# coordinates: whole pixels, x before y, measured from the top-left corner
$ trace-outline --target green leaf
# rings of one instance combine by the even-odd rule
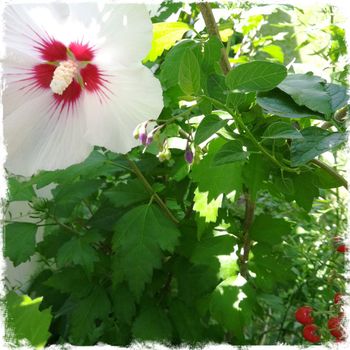
[[[159,23],[153,23],[153,33],[152,46],[150,51],[146,57],[143,62],[151,61],[155,61],[157,57],[161,56],[164,50],[168,50],[179,40],[183,37],[184,33],[191,29],[188,24],[181,22],[161,22]]]
[[[176,299],[172,300],[169,311],[170,317],[182,342],[191,343],[202,341],[204,337],[206,331],[204,327],[201,322],[201,320],[195,309],[189,307],[183,302]]]
[[[210,74],[207,80],[207,85],[208,95],[213,98],[224,103],[226,102],[228,91],[225,82],[225,78],[223,75],[219,75],[214,73]]]
[[[330,174],[325,170],[323,168],[319,168],[314,171],[315,177],[314,179],[315,181],[316,186],[320,188],[327,189],[340,187],[344,184],[341,181]]]
[[[18,295],[12,291],[7,294],[5,298],[7,315],[6,320],[8,333],[6,337],[12,342],[13,341],[17,344],[19,344],[19,340],[27,339],[31,345],[38,349],[44,348],[47,341],[51,335],[48,331],[52,320],[50,309],[39,310],[40,304],[43,298],[32,299],[26,295]]]
[[[23,182],[19,181],[16,177],[9,177],[8,180],[8,190],[9,196],[8,200],[11,201],[24,201],[28,200],[29,201],[34,197],[36,197],[36,194],[33,188],[33,185],[29,182]]]
[[[241,277],[238,278],[234,277],[230,277],[222,282],[217,286],[212,294],[209,307],[210,309],[210,313],[214,319],[228,331],[233,333],[240,341],[244,341],[244,334],[243,330],[245,325],[249,322],[252,315],[252,308],[250,298],[248,298],[249,293],[247,291],[249,287],[244,285],[246,281]]]
[[[216,139],[210,142],[208,154],[203,158],[199,164],[194,164],[192,170],[192,180],[197,183],[200,192],[208,192],[208,201],[218,197],[221,194],[227,194],[233,191],[237,191],[241,190],[242,182],[241,172],[242,166],[241,162],[231,163],[217,166],[213,164],[213,160],[217,152],[226,142],[222,139]]]
[[[154,205],[143,205],[132,209],[123,216],[117,223],[113,239],[113,250],[115,253],[113,272],[114,276],[114,283],[119,283],[122,279],[126,280],[132,293],[137,297],[140,297],[146,283],[150,281],[155,268],[160,268],[164,250],[172,252],[177,243],[180,233],[174,225],[163,213],[159,208]]]
[[[242,174],[245,185],[248,187],[251,199],[255,202],[258,191],[261,189],[263,181],[268,179],[269,174],[270,170],[270,163],[265,161],[267,160],[259,154],[251,154],[249,157],[249,161],[243,166],[243,170]]]
[[[331,114],[332,110],[331,103],[331,99],[325,88],[325,80],[319,77],[313,75],[309,73],[305,74],[296,74],[288,75],[286,79],[277,87],[292,97],[295,102],[299,105],[305,106],[312,110],[316,111],[323,114],[327,116]]]
[[[67,184],[60,185],[53,190],[54,200],[54,205],[55,215],[63,217],[67,217],[71,216],[73,209],[78,205],[85,199],[97,192],[102,184],[102,180],[83,180],[78,182]]]
[[[220,196],[216,199],[214,199],[208,203],[208,192],[203,192],[205,193],[200,192],[196,188],[194,195],[194,201],[193,210],[199,213],[200,216],[205,218],[205,222],[209,223],[210,222],[216,222],[217,217],[218,213],[218,209],[221,207],[222,197],[223,196]]]
[[[287,235],[291,232],[290,224],[286,221],[282,219],[277,219],[267,214],[262,214],[255,217],[254,221],[250,230],[250,235],[252,239],[258,242],[264,242],[272,245],[280,243],[283,235]]]
[[[326,84],[325,87],[326,91],[330,97],[331,107],[331,109],[333,113],[340,109],[348,104],[349,98],[346,87],[339,85],[331,83],[330,84]]]
[[[132,295],[127,287],[123,284],[117,286],[113,291],[111,297],[113,306],[112,307],[116,318],[121,322],[125,323],[130,324],[136,312],[136,308],[135,301]]]
[[[268,54],[280,63],[283,64],[284,60],[284,55],[283,51],[281,47],[276,45],[268,45],[259,49],[259,51],[262,51],[267,53]]]
[[[318,188],[314,184],[314,175],[311,173],[303,173],[303,174],[295,176],[293,180],[294,184],[294,190],[295,188],[294,196],[296,203],[303,208],[308,212],[311,210],[314,199],[319,196],[319,192]]]
[[[29,223],[14,222],[6,225],[5,230],[5,244],[4,255],[10,259],[13,263],[15,267],[16,266],[30,259],[31,256],[35,253],[36,237],[37,226],[35,224]]]
[[[199,144],[205,141],[214,134],[218,131],[224,126],[228,123],[224,120],[223,120],[218,116],[214,114],[210,114],[212,115],[207,116],[202,120],[197,129],[196,132],[194,140],[196,144]]]
[[[265,91],[270,90],[277,86],[287,75],[287,69],[283,65],[264,61],[255,61],[248,63],[239,65],[230,71],[226,77],[226,84],[231,90],[254,91]]]
[[[57,290],[63,293],[70,294],[78,297],[87,294],[90,290],[90,284],[88,279],[85,273],[82,269],[78,268],[67,268],[56,272],[47,279],[44,284]],[[81,287],[84,286],[84,288]]]
[[[301,132],[303,139],[293,140],[291,146],[291,166],[298,166],[304,164],[320,155],[325,152],[335,148],[345,142],[347,135],[336,132],[331,132],[327,130],[313,126],[303,129]]]
[[[303,138],[302,134],[289,123],[283,122],[277,122],[270,124],[263,134],[262,138],[275,139],[301,139]]]
[[[215,36],[212,36],[205,42],[204,47],[204,52],[203,67],[206,73],[208,73],[214,71],[214,67],[215,63],[219,62],[219,61],[221,57],[221,50],[223,46],[220,40]]]
[[[294,101],[289,95],[278,89],[273,90],[268,92],[259,93],[257,97],[257,103],[264,109],[265,113],[276,115],[281,117],[292,118],[305,118],[320,119],[324,119],[323,115],[311,110],[304,106],[300,106],[294,102]]]
[[[87,272],[92,272],[94,268],[94,264],[98,259],[96,250],[91,247],[88,242],[84,241],[82,238],[74,237],[66,243],[58,250],[57,257],[57,263],[58,267],[63,267],[69,264],[79,265],[83,267]]]
[[[71,316],[70,325],[70,336],[74,343],[80,344],[84,344],[86,338],[90,338],[94,331],[96,327],[95,321],[106,319],[110,311],[111,305],[106,292],[100,286],[96,286],[89,296],[79,300]]]
[[[185,94],[189,96],[195,94],[197,94],[200,90],[200,67],[197,59],[194,53],[190,50],[186,50],[180,62],[179,73],[179,85]]]
[[[167,316],[163,310],[159,306],[153,305],[146,305],[142,307],[140,312],[133,325],[132,330],[134,337],[139,340],[160,341],[170,340],[172,333],[172,327],[170,322]]]
[[[254,92],[243,93],[233,92],[229,92],[227,96],[227,100],[226,102],[228,106],[242,111],[250,110],[251,106],[256,103],[255,102],[256,98],[256,93]]]
[[[213,165],[216,166],[242,161],[246,160],[248,156],[248,152],[243,151],[242,146],[242,144],[238,141],[234,140],[226,143],[221,147],[215,155],[213,161]]]
[[[143,184],[139,180],[135,179],[134,180],[130,180],[126,183],[120,183],[108,190],[104,192],[104,195],[112,202],[114,206],[119,207],[126,207],[136,203],[141,202],[146,200],[150,197]]]

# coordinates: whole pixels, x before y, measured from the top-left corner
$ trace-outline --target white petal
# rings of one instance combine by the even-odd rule
[[[84,117],[78,114],[82,111],[77,104],[76,113],[62,113],[58,116],[58,111],[51,113],[48,107],[53,98],[51,92],[44,91],[40,96],[21,106],[9,115],[5,115],[4,124],[4,137],[8,155],[5,166],[10,172],[20,175],[29,176],[35,173],[39,170],[50,170],[61,169],[84,160],[92,150],[92,146],[87,143],[84,139],[84,134],[86,130],[86,123]]]
[[[118,65],[129,65],[140,61],[145,58],[151,48],[152,36],[152,24],[146,6],[142,4],[110,4],[103,7],[101,22],[101,29],[97,44],[96,63],[106,66],[107,65],[115,66]]]
[[[87,131],[86,138],[94,145],[103,146],[115,152],[125,153],[139,143],[133,138],[133,131],[138,124],[147,120],[157,118],[163,107],[162,89],[159,82],[153,75],[150,70],[141,65],[132,69],[116,70],[111,73],[114,76],[110,78],[111,85],[109,87],[112,94],[108,94],[110,99],[101,101],[99,97],[93,94],[84,94],[84,102],[85,112],[87,119]]]

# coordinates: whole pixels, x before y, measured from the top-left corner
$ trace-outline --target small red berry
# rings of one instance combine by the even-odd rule
[[[328,320],[328,327],[332,335],[337,338],[341,338],[343,337],[343,333],[341,327],[341,321],[339,317],[333,317]]]
[[[344,253],[348,251],[348,249],[346,245],[342,244],[343,245],[338,246],[337,251],[341,253]]]
[[[318,327],[314,324],[309,324],[305,326],[303,330],[303,338],[310,342],[315,343],[319,342],[321,338],[320,337],[320,336],[315,333],[317,331]]]
[[[311,313],[313,311],[312,307],[306,306],[298,308],[295,314],[295,317],[298,322],[302,324],[309,324],[313,323],[314,319],[312,318]]]
[[[334,304],[336,304],[341,303],[342,299],[342,295],[341,294],[337,292],[334,296]]]

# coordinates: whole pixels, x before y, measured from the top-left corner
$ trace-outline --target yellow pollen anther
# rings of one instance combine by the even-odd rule
[[[72,82],[75,75],[77,74],[78,68],[77,64],[73,61],[71,60],[67,60],[69,61],[60,62],[58,67],[55,69],[52,80],[50,84],[50,87],[53,92],[62,95],[63,93]]]

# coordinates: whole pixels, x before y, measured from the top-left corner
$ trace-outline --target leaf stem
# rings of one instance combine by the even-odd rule
[[[170,211],[166,205],[155,191],[142,173],[134,161],[132,161],[127,155],[126,157],[133,171],[143,184],[148,192],[152,195],[154,199],[163,210],[166,214],[175,224],[179,224],[179,222],[175,217]]]

